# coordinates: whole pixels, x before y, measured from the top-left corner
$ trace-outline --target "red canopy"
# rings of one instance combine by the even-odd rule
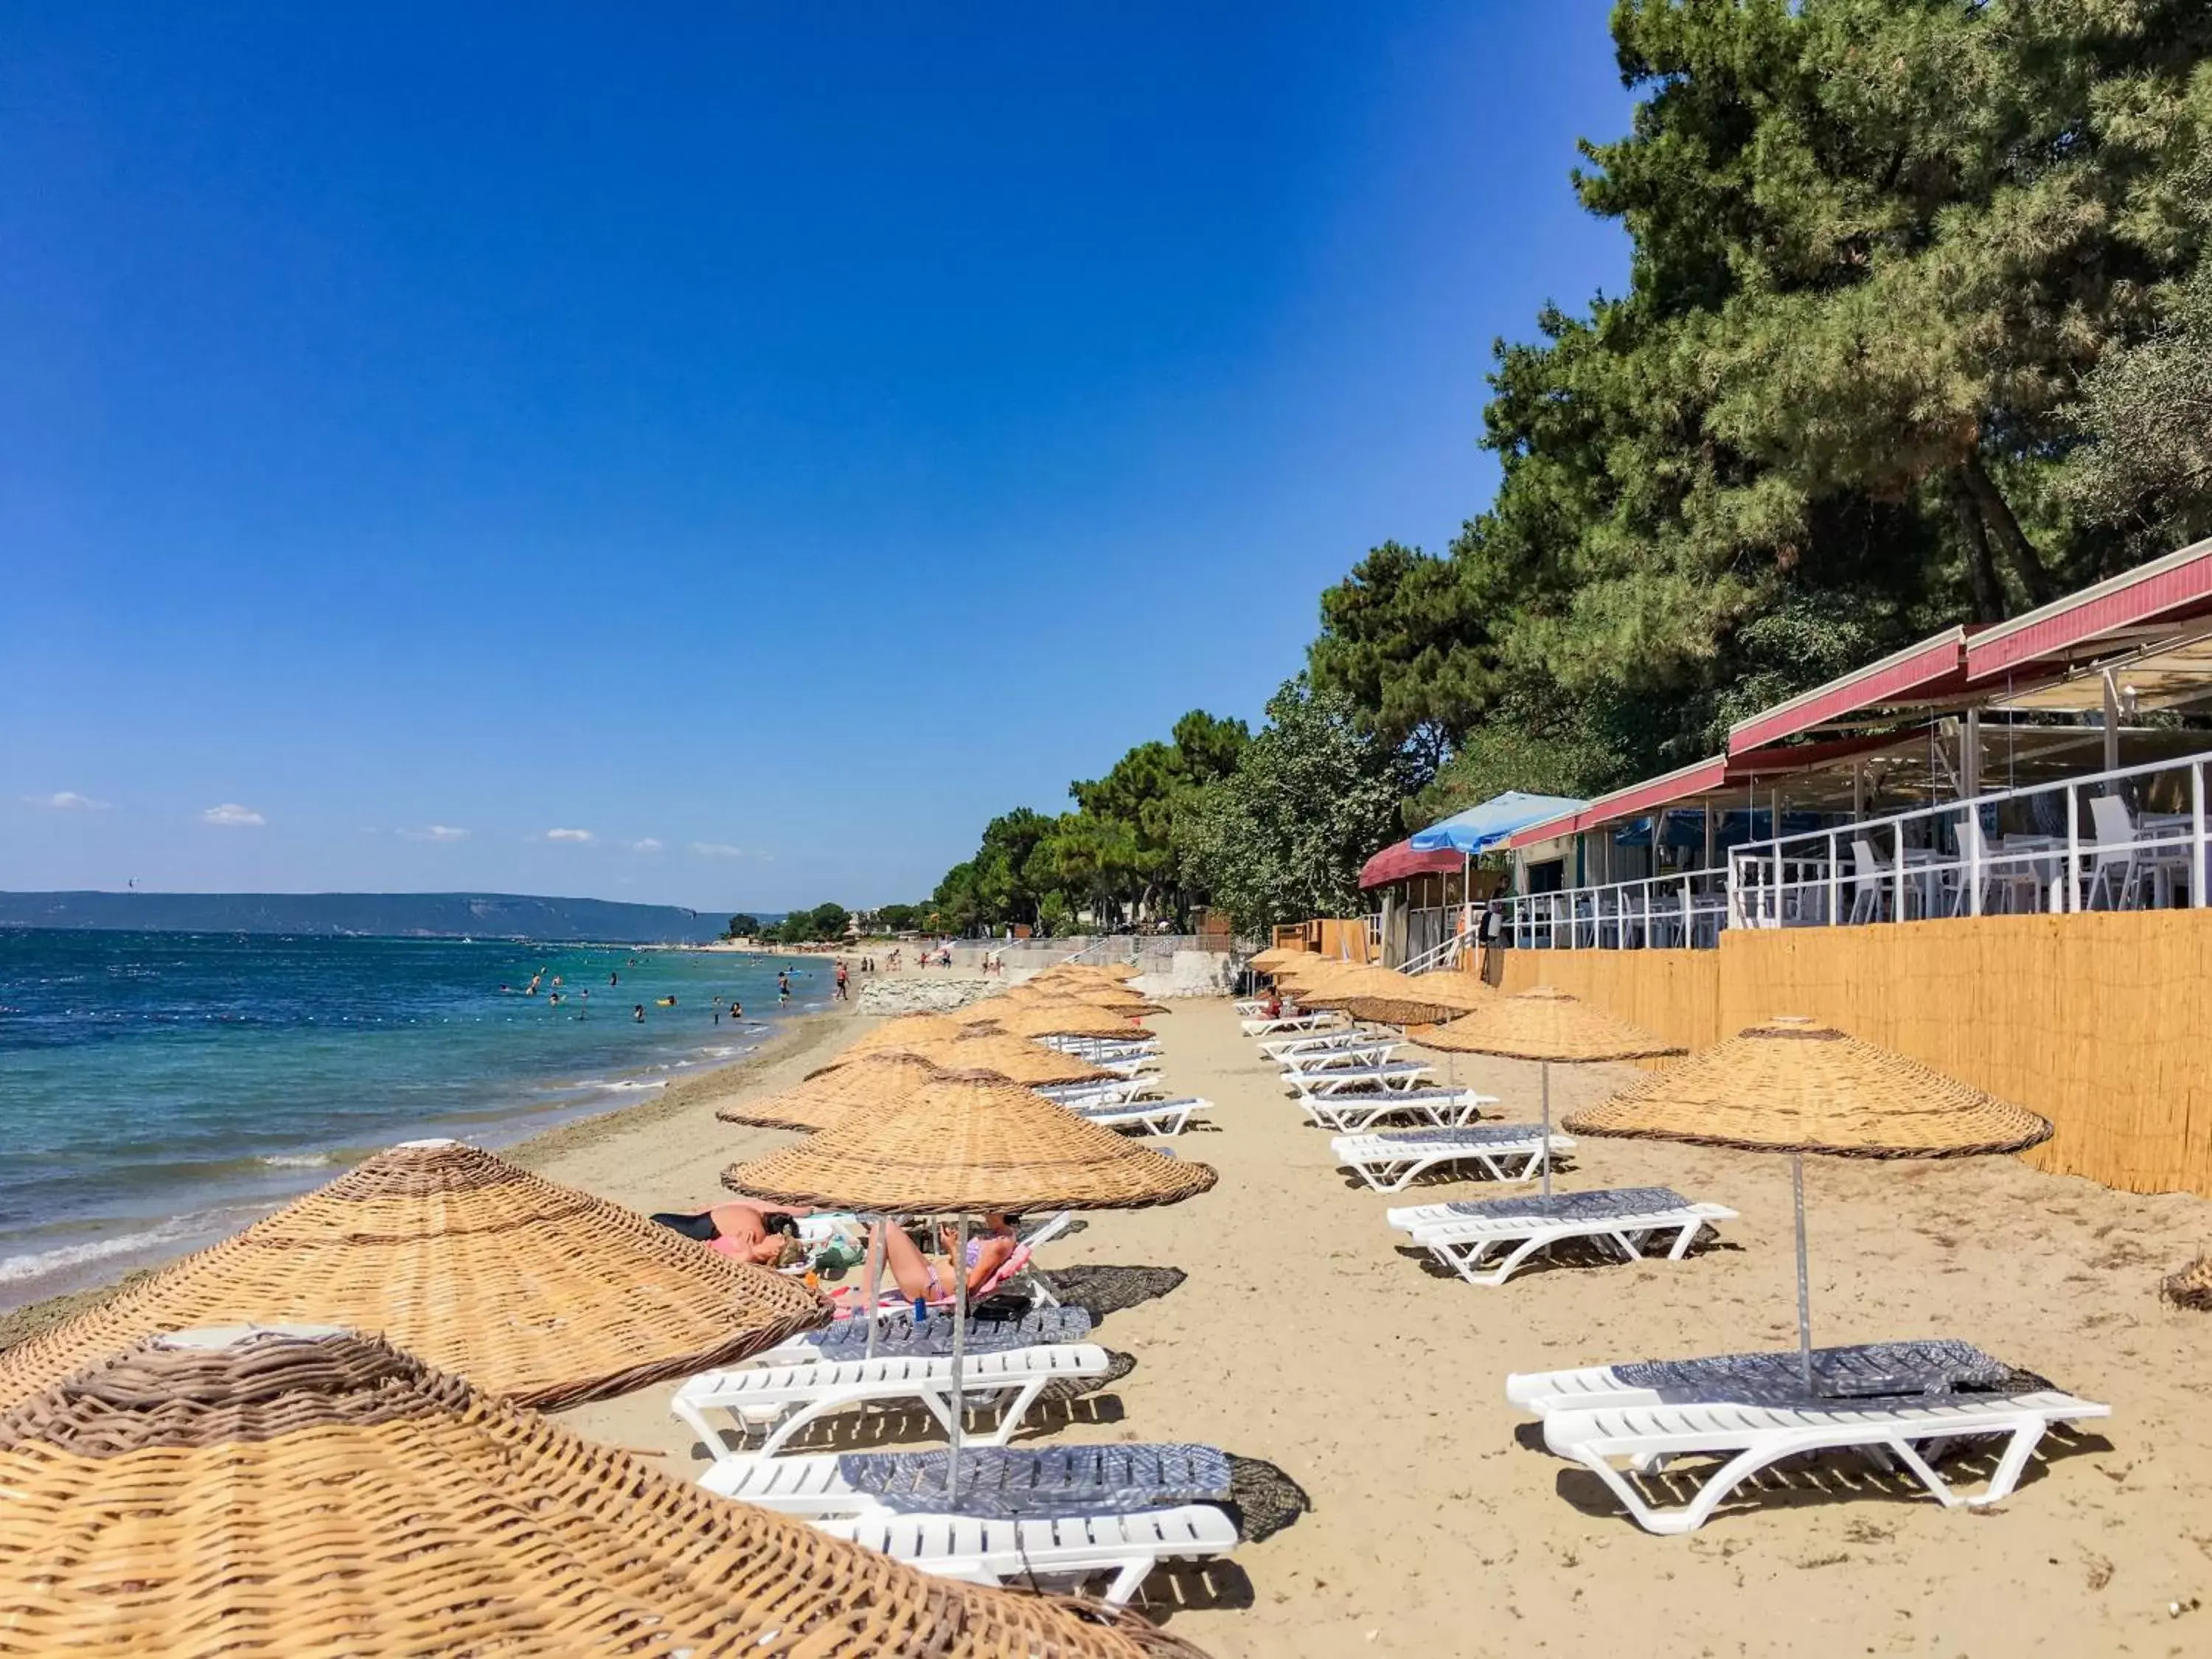
[[[1401,841],[1371,857],[1362,868],[1358,884],[1363,890],[1404,880],[1420,874],[1462,872],[1466,862],[1463,854],[1451,848],[1425,852],[1414,850],[1408,841]]]

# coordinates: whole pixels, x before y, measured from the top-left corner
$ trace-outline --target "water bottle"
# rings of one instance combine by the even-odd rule
[[[927,1302],[925,1297],[917,1297],[913,1299],[913,1318],[915,1326],[918,1331],[925,1325],[927,1319]]]

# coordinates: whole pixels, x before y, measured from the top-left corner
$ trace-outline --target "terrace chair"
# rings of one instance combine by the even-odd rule
[[[1383,1119],[1411,1115],[1434,1127],[1460,1127],[1479,1118],[1482,1107],[1498,1105],[1498,1098],[1473,1091],[1447,1088],[1388,1091],[1364,1094],[1302,1095],[1296,1101],[1313,1124],[1334,1133],[1362,1133]]]
[[[1886,878],[1869,839],[1855,836],[1851,842],[1853,868],[1851,908],[1848,919],[1850,926],[1886,921],[1891,909],[1890,895]]]
[[[1229,1553],[1237,1542],[1237,1527],[1223,1510],[1208,1504],[1133,1512],[1019,1519],[897,1514],[823,1520],[814,1523],[820,1531],[882,1553],[924,1571],[987,1586],[1046,1577],[1074,1584],[1111,1575],[1102,1598],[1109,1606],[1124,1607],[1163,1560],[1208,1559]]]
[[[1835,1449],[1853,1449],[1905,1467],[1946,1507],[1988,1506],[2011,1495],[2037,1444],[2051,1424],[2109,1417],[2112,1408],[2052,1389],[2015,1395],[1883,1397],[1784,1406],[1715,1402],[1550,1411],[1542,1419],[1547,1447],[1595,1474],[1646,1532],[1673,1535],[1696,1530],[1744,1481],[1784,1459]],[[1962,1497],[1937,1474],[1923,1448],[1986,1437],[2005,1437],[2007,1446],[1984,1493]],[[1648,1501],[1613,1462],[1625,1459],[1639,1473],[1689,1455],[1724,1459],[1685,1504],[1662,1509]]]
[[[1454,1128],[1443,1127],[1345,1135],[1332,1139],[1331,1151],[1340,1166],[1351,1168],[1370,1189],[1386,1193],[1401,1191],[1427,1170],[1449,1164],[1474,1163],[1495,1181],[1526,1181],[1540,1174],[1553,1155],[1574,1149],[1571,1138],[1556,1132],[1547,1144],[1540,1124],[1480,1124]]]
[[[2125,801],[2115,795],[2099,795],[2089,799],[2096,852],[2085,908],[2095,909],[2100,892],[2106,896],[2107,908],[2135,908],[2139,886],[2145,875],[2136,845],[2136,825]]]
[[[1666,1258],[1680,1261],[1705,1226],[1737,1218],[1737,1212],[1718,1205],[1691,1202],[1669,1188],[1649,1187],[1516,1197],[1391,1209],[1386,1217],[1390,1225],[1405,1231],[1437,1261],[1474,1285],[1500,1285],[1533,1255],[1557,1243],[1590,1238],[1611,1243],[1628,1261],[1642,1260],[1648,1244],[1670,1232],[1674,1235]],[[1504,1252],[1495,1266],[1485,1267],[1493,1252]]]
[[[1183,1133],[1194,1115],[1212,1110],[1212,1102],[1203,1097],[1190,1097],[1168,1100],[1152,1100],[1074,1108],[1088,1121],[1111,1128],[1139,1127],[1155,1135],[1175,1136]]]
[[[1406,1060],[1310,1072],[1286,1070],[1282,1078],[1302,1097],[1349,1093],[1368,1093],[1393,1091],[1411,1091],[1433,1074],[1433,1067],[1424,1062]]]
[[[964,1362],[960,1395],[953,1396],[951,1358],[881,1356],[872,1359],[714,1370],[686,1380],[671,1401],[671,1413],[695,1431],[714,1455],[770,1456],[818,1419],[848,1407],[906,1401],[918,1401],[951,1433],[955,1413],[993,1405],[1000,1420],[991,1434],[971,1443],[1004,1446],[1048,1383],[1065,1380],[1095,1380],[1109,1376],[1111,1364],[1104,1349],[1090,1344],[1040,1346],[975,1355]],[[757,1428],[767,1431],[760,1446],[748,1455],[732,1449],[707,1416],[710,1411],[726,1414],[744,1441]]]

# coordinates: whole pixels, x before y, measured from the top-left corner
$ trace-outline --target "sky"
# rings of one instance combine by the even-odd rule
[[[1478,438],[1492,340],[1530,337],[1538,308],[1626,287],[1626,240],[1574,201],[1575,140],[1618,135],[1630,118],[1598,3],[716,5],[48,6],[0,2],[0,890],[511,890],[757,909],[921,898],[1000,811],[1066,809],[1066,790],[1195,707],[1250,720],[1304,658],[1322,590],[1385,538],[1441,549],[1496,487]]]

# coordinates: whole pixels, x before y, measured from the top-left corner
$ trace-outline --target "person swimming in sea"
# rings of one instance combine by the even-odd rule
[[[635,1023],[644,1023],[646,1017],[644,1005],[641,1004],[634,1006],[633,1018]]]
[[[677,1006],[677,999],[673,994],[656,1000],[656,1006],[666,1007],[672,1007]]]
[[[618,986],[619,981],[618,972],[611,971],[609,977],[609,983],[610,987]]]

